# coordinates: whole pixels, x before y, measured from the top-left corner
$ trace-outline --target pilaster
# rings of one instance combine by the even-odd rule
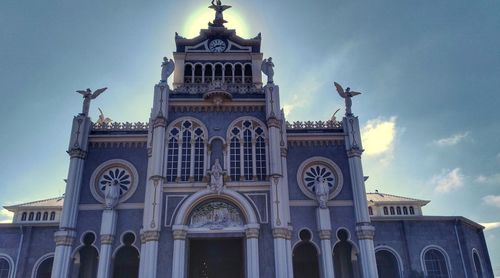
[[[247,271],[247,278],[260,278],[259,271],[259,253],[258,246],[259,228],[259,224],[248,224],[245,231],[246,239],[246,253],[247,263],[246,267]]]
[[[112,246],[115,237],[116,229],[117,215],[117,211],[113,209],[104,209],[102,215],[101,228],[100,233],[100,237],[101,245],[100,249],[98,267],[97,278],[109,278],[111,274],[112,256],[113,249]]]
[[[317,207],[316,212],[316,218],[318,230],[318,234],[320,239],[320,243],[321,253],[320,257],[321,269],[322,277],[326,278],[330,277],[334,277],[333,258],[331,248],[331,227],[330,212],[328,207],[324,208]]]
[[[173,255],[172,268],[172,277],[184,278],[185,274],[185,253],[186,243],[185,243],[187,235],[187,226],[181,225],[174,225],[172,228],[173,237],[174,241]]]

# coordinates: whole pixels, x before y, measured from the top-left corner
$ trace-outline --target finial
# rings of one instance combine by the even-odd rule
[[[209,27],[224,27],[223,23],[227,23],[227,22],[223,17],[223,11],[232,7],[228,5],[222,5],[221,1],[219,0],[216,1],[214,0],[211,1],[211,6],[208,7],[214,10],[215,10],[216,14],[215,13],[215,18],[212,23],[208,22]]]

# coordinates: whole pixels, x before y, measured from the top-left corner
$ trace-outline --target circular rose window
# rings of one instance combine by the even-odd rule
[[[138,175],[134,166],[125,160],[115,159],[114,160],[110,160],[102,164],[93,172],[90,183],[92,193],[95,199],[104,204],[104,197],[107,187],[112,186],[118,186],[119,190],[120,200],[118,201],[122,202],[129,198],[134,192],[137,186],[138,180]]]
[[[323,183],[327,185],[329,192],[329,199],[334,198],[341,190],[343,183],[343,177],[340,169],[332,160],[322,157],[312,157],[303,162],[299,167],[297,174],[297,181],[300,189],[305,195],[312,199],[316,199],[316,188],[318,184]]]

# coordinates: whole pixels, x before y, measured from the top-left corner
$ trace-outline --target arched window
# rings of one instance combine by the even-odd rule
[[[204,166],[206,147],[206,133],[200,123],[192,120],[179,120],[171,125],[167,132],[168,136],[167,143],[167,153],[166,174],[167,182],[185,182],[202,181],[204,174]]]
[[[394,207],[390,207],[390,213],[391,215],[395,215],[395,212]]]
[[[407,207],[403,207],[403,213],[404,215],[408,215],[408,211]]]
[[[387,250],[378,250],[380,251],[376,251],[376,261],[377,265],[378,277],[391,278],[399,278],[400,276],[400,272],[398,262],[394,254],[391,252]]]
[[[430,249],[425,252],[424,256],[424,260],[425,272],[428,273],[426,277],[433,278],[445,278],[449,277],[448,268],[445,257],[442,252],[437,249]]]
[[[401,207],[397,206],[399,207],[396,207],[396,209],[397,215],[401,215],[402,214]]]
[[[299,237],[301,238],[301,242],[298,243],[293,250],[293,272],[295,278],[319,278],[319,262],[318,253],[315,247],[310,241],[312,237],[310,233],[307,229],[300,230]]]
[[[21,217],[21,221],[26,221],[27,217],[27,213],[25,212],[23,212]]]
[[[410,215],[414,215],[415,213],[414,209],[411,205],[409,208],[409,211]]]
[[[235,66],[235,70],[234,77],[235,75],[234,82],[237,83],[241,83],[243,82],[242,77],[243,79],[243,72],[242,65],[240,64],[236,64]]]
[[[30,212],[29,215],[28,219],[29,221],[33,221],[34,219],[34,212]]]
[[[372,207],[368,207],[369,215],[373,215],[373,211]]]
[[[185,64],[184,73],[184,83],[192,83],[193,79],[193,68],[191,64]]]
[[[205,64],[204,77],[204,82],[207,83],[211,83],[213,80],[213,72],[212,65],[210,64]]]
[[[251,83],[253,82],[252,77],[252,68],[250,64],[246,64],[244,67],[244,73],[245,79],[245,83]]]
[[[194,68],[194,83],[202,83],[203,73],[202,65],[200,64],[196,64]]]
[[[232,65],[228,64],[225,65],[224,74],[224,82],[227,83],[233,83],[233,72]]]
[[[215,79],[218,80],[222,80],[223,72],[223,66],[220,64],[216,64],[215,67]]]
[[[55,220],[55,215],[57,214],[53,211],[54,212],[51,212],[50,216],[50,220],[53,221]]]
[[[340,240],[336,244],[333,251],[333,258],[334,264],[335,278],[343,278],[360,277],[357,265],[357,255],[352,245],[348,240],[349,236],[349,232],[344,229],[340,229],[337,233],[337,238]]]
[[[40,221],[41,219],[41,212],[37,212],[36,215],[35,219],[36,221]]]
[[[94,278],[97,276],[98,260],[98,253],[95,247],[92,245],[95,241],[95,234],[89,232],[84,235],[83,240],[84,246],[79,249],[74,258],[73,263],[73,270],[74,276],[72,277]]]
[[[11,266],[8,260],[0,255],[0,278],[10,278]]]
[[[43,214],[43,218],[41,218],[45,221],[48,220],[48,212],[44,212]]]
[[[35,278],[50,278],[51,276],[53,264],[54,257],[49,257],[45,259],[44,259],[39,265],[36,271],[36,273]]]
[[[473,260],[474,264],[475,272],[477,276],[477,278],[483,278],[483,273],[481,264],[478,253],[474,250],[473,253]]]
[[[240,120],[230,127],[228,136],[229,136],[228,140],[230,143],[229,158],[230,164],[230,176],[232,181],[240,181],[244,180],[248,181],[253,180],[265,180],[267,176],[266,136],[264,126],[257,121],[249,119],[243,119],[245,120]]]
[[[113,276],[115,278],[137,278],[139,270],[139,253],[136,248],[132,246],[135,240],[135,235],[132,233],[126,233],[122,238],[123,245],[117,252],[114,259]]]
[[[383,208],[384,214],[384,215],[388,215],[388,208],[386,207]]]

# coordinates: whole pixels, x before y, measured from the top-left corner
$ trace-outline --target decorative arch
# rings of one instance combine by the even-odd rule
[[[423,248],[420,254],[420,256],[421,266],[423,271],[426,276],[428,275],[428,271],[425,262],[425,257],[426,253],[433,250],[437,251],[442,255],[444,259],[444,263],[446,264],[447,277],[452,277],[452,271],[449,257],[446,251],[441,247],[437,245],[427,245],[427,246]]]
[[[302,239],[295,243],[292,250],[293,269],[294,277],[299,278],[320,278],[320,253],[317,246],[312,242],[312,232],[310,239]]]
[[[120,244],[115,250],[112,255],[113,261],[113,276],[118,278],[123,277],[138,277],[139,273],[139,269],[140,253],[138,248],[133,244],[137,241],[137,237],[134,232],[129,230],[122,233],[120,237]],[[128,235],[132,235],[134,238],[124,238]]]
[[[472,258],[475,271],[476,274],[478,278],[480,278],[484,277],[483,272],[483,267],[481,258],[477,249],[473,247],[472,252]]]
[[[404,272],[402,260],[400,256],[397,251],[393,248],[389,246],[385,245],[383,245],[375,247],[375,253],[379,252],[380,251],[386,251],[392,254],[396,260],[398,269],[399,277],[404,277]]]
[[[351,233],[347,228],[343,227],[339,227],[336,231],[335,235],[336,239],[337,239],[332,248],[332,253],[334,266],[335,276],[337,278],[341,278],[360,277],[360,267],[358,258],[359,250],[355,243],[351,239]],[[346,234],[344,238],[340,236],[340,231],[345,231]]]
[[[6,263],[7,261],[8,267],[8,273],[7,277],[12,278],[13,278],[14,274],[14,262],[12,258],[8,255],[4,253],[0,253],[0,262],[1,260],[5,260]]]
[[[187,222],[190,214],[195,207],[205,201],[212,199],[222,199],[226,200],[230,202],[240,209],[243,215],[247,225],[250,224],[258,224],[257,217],[250,203],[240,194],[230,189],[225,188],[219,193],[215,192],[208,189],[201,190],[188,197],[183,203],[179,209],[175,218],[174,225],[185,225]]]
[[[33,268],[31,277],[34,278],[38,278],[39,272],[38,274],[40,266],[48,259],[52,258],[53,260],[54,256],[54,252],[50,252],[40,257],[35,263]]]

